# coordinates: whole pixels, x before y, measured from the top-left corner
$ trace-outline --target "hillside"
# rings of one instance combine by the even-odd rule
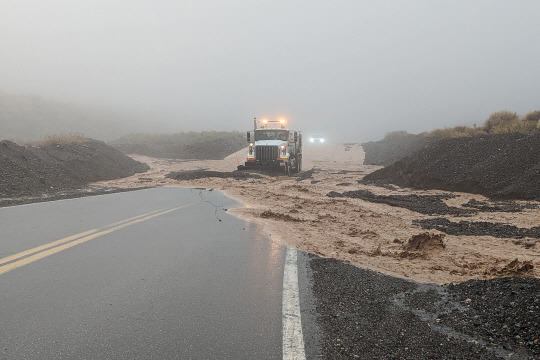
[[[0,142],[0,167],[2,171],[0,175],[0,198],[11,198],[21,196],[36,196],[54,193],[59,191],[87,186],[90,182],[120,178],[146,171],[149,167],[132,159],[102,142],[88,139],[88,141],[79,143],[54,143],[42,146],[30,147],[21,146],[6,140]]]
[[[363,183],[376,182],[387,182],[401,186],[425,189],[436,189],[475,193],[493,197],[512,198],[530,200],[540,200],[540,184],[538,180],[540,175],[540,133],[530,134],[507,133],[461,138],[448,138],[440,139],[429,144],[418,151],[396,162],[392,165],[369,174],[363,179]]]
[[[245,134],[238,132],[214,131],[209,131],[205,132],[190,132],[171,134],[132,134],[110,142],[118,149],[126,154],[136,154],[159,158],[178,159],[220,160],[233,153],[247,146]]]

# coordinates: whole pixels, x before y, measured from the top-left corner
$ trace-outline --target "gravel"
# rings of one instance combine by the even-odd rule
[[[471,200],[462,206],[469,208],[473,208],[483,212],[521,212],[528,209],[535,209],[539,207],[539,204],[530,203],[522,204],[512,201],[503,201],[495,202],[479,201],[475,199],[471,199]]]
[[[341,193],[333,191],[327,194],[328,197],[345,197],[356,198],[376,203],[382,203],[396,207],[402,207],[420,213],[428,215],[468,215],[474,212],[473,210],[451,207],[442,201],[448,199],[455,197],[451,194],[441,195],[425,195],[423,196],[414,194],[406,195],[378,195],[374,194],[368,190],[356,190]]]
[[[413,220],[413,224],[421,227],[424,229],[435,229],[450,235],[454,235],[459,236],[463,235],[468,236],[490,236],[498,238],[513,238],[517,239],[530,238],[540,238],[540,227],[524,228],[519,228],[515,226],[501,223],[481,222],[472,222],[466,221],[454,222],[444,218],[434,218],[430,219],[423,219]]]
[[[458,285],[447,285],[421,284],[358,268],[344,262],[310,255],[310,265],[314,280],[313,290],[318,324],[323,333],[320,342],[322,357],[328,359],[511,359],[540,359],[538,343],[540,316],[540,280],[529,278],[496,279],[484,281],[474,280]]]
[[[518,353],[525,358],[540,359],[540,280],[532,278],[510,277],[483,281],[469,281],[456,285],[449,285],[448,289],[453,294],[454,298],[466,307],[465,311],[454,312],[441,317],[441,322],[453,327],[466,334],[477,336],[491,344],[495,344]]]
[[[0,141],[0,167],[2,171],[0,175],[0,198],[31,197],[44,197],[68,190],[73,190],[85,187],[91,182],[114,179],[130,176],[139,172],[145,172],[149,167],[128,157],[112,147],[100,141],[90,140],[88,142],[53,144],[36,147],[29,147],[21,146],[9,141]]]
[[[466,138],[442,139],[429,143],[419,151],[401,159],[391,165],[367,175],[362,181],[366,183],[379,182],[383,181],[402,186],[426,189],[439,189],[443,190],[476,193],[495,198],[534,200],[540,200],[540,150],[540,134],[525,134],[510,133],[506,134],[497,134]]]

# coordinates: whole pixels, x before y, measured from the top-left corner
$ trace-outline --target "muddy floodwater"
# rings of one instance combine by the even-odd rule
[[[222,160],[191,161],[159,159],[131,154],[134,159],[148,164],[151,169],[145,173],[122,179],[96,183],[92,185],[127,188],[145,186],[175,186],[219,189],[245,205],[228,211],[246,220],[259,222],[275,242],[325,257],[344,260],[356,266],[422,282],[447,283],[458,283],[471,279],[486,279],[500,276],[517,275],[540,277],[540,246],[535,234],[540,212],[537,202],[508,201],[494,202],[480,195],[434,190],[416,190],[394,186],[379,186],[360,183],[364,176],[381,167],[363,164],[364,152],[360,144],[309,144],[304,149],[302,173],[289,177],[279,174],[234,175],[237,165],[243,163],[246,151],[242,150]],[[504,224],[526,235],[515,237],[511,231],[501,234],[484,229],[499,229]],[[492,223],[475,232],[471,224]],[[468,227],[474,231],[456,231],[455,226]],[[419,238],[423,239],[422,246],[411,247]],[[166,175],[176,172],[179,176],[171,178]]]

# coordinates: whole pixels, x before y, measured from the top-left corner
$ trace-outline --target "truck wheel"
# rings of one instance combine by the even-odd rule
[[[291,176],[291,168],[289,163],[285,163],[285,172],[287,176]]]

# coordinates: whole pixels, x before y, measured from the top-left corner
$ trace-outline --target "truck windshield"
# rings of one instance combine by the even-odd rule
[[[288,131],[286,130],[257,130],[255,133],[255,140],[278,140],[287,141],[288,137]]]

